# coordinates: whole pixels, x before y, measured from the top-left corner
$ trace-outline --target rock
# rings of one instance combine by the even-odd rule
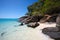
[[[57,16],[53,16],[47,21],[50,22],[56,22],[56,20]]]
[[[44,16],[24,16],[22,17],[18,20],[22,23],[28,24],[29,23],[33,22],[37,22]]]
[[[25,24],[22,23],[20,24],[19,25],[19,26],[23,26]]]
[[[42,32],[47,35],[50,36],[50,37],[55,39],[56,40],[60,40],[60,14],[59,14],[56,20],[56,25],[57,23],[56,27],[49,27],[42,29]]]
[[[39,22],[42,17],[43,19],[43,16],[32,16],[32,20],[30,21],[35,22]]]
[[[47,27],[43,29],[43,32],[56,32],[60,30],[56,27]]]
[[[48,22],[56,22],[56,20],[57,16],[55,15],[56,16],[51,16],[47,21],[47,16],[44,16],[40,21],[41,23]]]
[[[50,27],[42,29],[42,32],[47,35],[54,39],[56,39],[60,38],[60,32],[59,32],[57,27]]]
[[[60,38],[55,38],[55,40],[60,40]]]
[[[19,22],[23,23],[28,24],[31,18],[30,16],[24,16],[20,18],[19,17]],[[29,20],[29,21],[28,22],[28,20]]]
[[[2,34],[1,32],[1,36],[2,36],[7,32],[3,32]]]
[[[59,14],[56,20],[56,27],[58,27],[60,32],[60,15],[60,14]]]
[[[26,25],[29,27],[35,28],[40,25],[36,22],[33,22]]]
[[[20,17],[18,21],[21,22],[27,18],[31,16],[22,16],[24,17]]]
[[[22,16],[24,17],[20,17],[18,21],[20,22],[29,16]]]
[[[48,17],[44,16],[40,21],[42,23],[46,22],[46,18]]]

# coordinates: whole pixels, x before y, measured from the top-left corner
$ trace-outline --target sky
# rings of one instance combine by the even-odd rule
[[[0,18],[18,18],[22,16],[23,16],[28,12],[27,7],[35,2],[39,1],[37,0],[0,0]]]

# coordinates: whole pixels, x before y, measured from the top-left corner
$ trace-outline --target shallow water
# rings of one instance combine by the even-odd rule
[[[46,23],[40,23],[40,27],[39,25],[38,27],[34,29],[26,26],[27,25],[19,26],[20,23],[19,22],[18,23],[16,19],[12,20],[14,19],[0,19],[0,40],[55,40],[46,35],[42,33],[42,29],[46,27],[55,27],[56,24],[54,23],[50,24]]]

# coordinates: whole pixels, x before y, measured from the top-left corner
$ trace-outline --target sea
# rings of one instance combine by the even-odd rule
[[[22,25],[24,26],[19,25],[22,23],[18,22],[18,19],[14,19],[8,18],[9,19],[5,18],[0,18],[0,40],[55,40],[49,37],[49,36],[42,33],[42,29],[46,26],[46,27],[51,26],[55,26],[55,23],[51,24],[45,23],[46,24],[41,24],[37,27],[35,28],[27,27],[27,24]]]

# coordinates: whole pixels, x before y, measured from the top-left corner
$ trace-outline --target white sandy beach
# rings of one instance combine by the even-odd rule
[[[9,32],[8,32],[1,37],[1,40],[55,40],[53,39],[52,39],[48,36],[44,34],[43,34],[41,29],[45,28],[46,27],[55,27],[57,25],[54,23],[49,23],[51,24],[45,23],[40,23],[40,25],[34,29],[26,26],[27,25],[15,27],[15,30],[13,30]]]

